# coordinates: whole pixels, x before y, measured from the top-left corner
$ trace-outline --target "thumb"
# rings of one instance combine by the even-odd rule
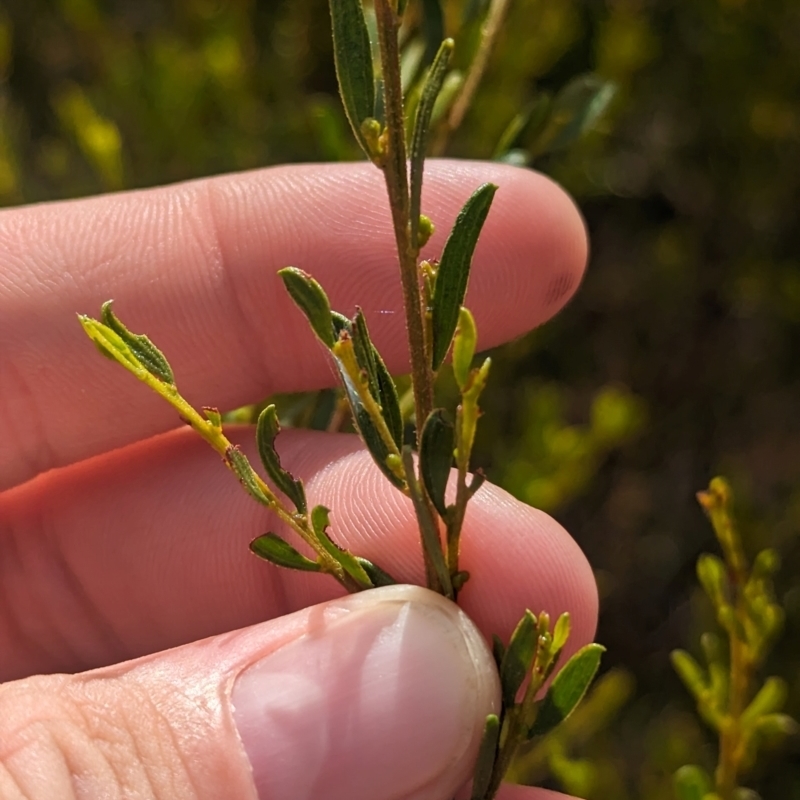
[[[470,776],[486,715],[497,709],[499,692],[493,660],[476,628],[455,605],[420,587],[393,586],[335,600],[286,617],[115,666],[72,676],[38,676],[0,686],[0,797],[39,800],[80,796],[88,800],[114,798],[269,800],[382,800],[447,800]]]

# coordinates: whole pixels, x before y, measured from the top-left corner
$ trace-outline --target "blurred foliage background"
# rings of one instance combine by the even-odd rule
[[[715,747],[669,664],[668,652],[681,645],[697,653],[699,633],[714,624],[693,572],[698,553],[715,549],[712,532],[693,497],[715,473],[725,473],[734,484],[746,544],[751,553],[770,544],[785,562],[777,587],[787,612],[786,630],[768,667],[790,683],[789,712],[800,718],[800,224],[800,4],[794,0],[515,0],[487,77],[450,151],[463,157],[491,157],[506,126],[519,110],[588,70],[616,83],[617,93],[599,129],[572,148],[538,157],[536,165],[563,183],[578,198],[590,229],[595,255],[577,299],[554,322],[498,353],[476,458],[492,479],[553,514],[575,535],[596,569],[603,604],[598,640],[609,646],[605,672],[592,697],[556,739],[530,753],[517,775],[597,800],[668,800],[673,771],[688,761],[714,767]],[[0,204],[8,205],[144,186],[282,162],[357,158],[335,91],[326,0],[3,0],[0,4]],[[768,800],[800,799],[800,743],[796,739],[762,760],[751,783]],[[458,17],[456,2],[448,8],[448,24]]]

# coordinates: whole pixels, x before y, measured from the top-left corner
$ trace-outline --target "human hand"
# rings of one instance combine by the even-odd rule
[[[402,307],[387,203],[379,174],[367,164],[285,167],[163,188],[0,212],[0,681],[0,780],[0,798],[199,798],[447,800],[470,775],[485,715],[498,703],[492,660],[462,612],[424,589],[395,586],[342,599],[339,584],[319,576],[280,570],[249,555],[247,541],[275,525],[189,430],[177,428],[171,409],[92,349],[74,317],[112,298],[133,329],[146,332],[170,358],[183,393],[191,402],[229,408],[281,391],[312,390],[336,382],[324,354],[282,288],[276,270],[290,263],[315,274],[339,310],[363,306],[375,341],[394,373],[406,368]],[[578,285],[587,254],[583,225],[568,197],[542,176],[495,164],[433,161],[426,168],[425,210],[439,227],[426,251],[435,254],[464,199],[487,179],[501,186],[477,251],[469,298],[484,349],[523,333],[557,312]],[[573,614],[572,651],[593,638],[597,604],[592,572],[578,548],[558,523],[487,484],[469,505],[460,564],[473,574],[459,601],[483,634],[507,637],[525,608]],[[416,584],[423,578],[414,513],[374,467],[356,437],[287,430],[277,441],[284,463],[305,481],[310,498],[332,508],[332,534],[346,546]],[[544,800],[554,793],[508,786],[502,800]],[[253,435],[244,429],[233,435],[247,450]]]

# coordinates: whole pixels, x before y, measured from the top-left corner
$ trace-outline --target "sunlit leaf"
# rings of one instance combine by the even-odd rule
[[[368,144],[362,132],[362,124],[375,113],[375,83],[371,48],[368,31],[361,0],[328,0],[332,22],[335,67],[341,95],[346,114],[357,139],[367,154],[371,156]]]
[[[466,387],[477,343],[477,331],[473,316],[469,310],[462,306],[459,311],[458,323],[453,342],[453,370],[457,385],[463,391]]]
[[[225,453],[225,462],[236,475],[240,482],[251,496],[259,502],[268,506],[274,506],[274,500],[266,494],[247,458],[238,446],[232,444]]]
[[[428,417],[423,427],[420,442],[420,473],[426,490],[439,514],[444,518],[447,512],[445,493],[453,459],[455,428],[443,409],[436,409]]]
[[[465,297],[472,260],[476,244],[498,186],[484,183],[469,199],[463,208],[446,243],[439,265],[432,301],[432,369],[437,371],[449,349],[458,321],[459,313]]]
[[[565,720],[575,709],[587,691],[599,667],[601,656],[606,648],[594,643],[586,646],[577,652],[556,675],[539,708],[535,722],[528,734],[528,738],[544,735]]]
[[[357,387],[345,369],[340,359],[336,357],[335,361],[342,384],[353,414],[353,421],[374,461],[388,479],[396,486],[401,489],[405,488],[404,482],[390,466],[388,460],[392,453],[362,401]],[[398,427],[399,405],[391,414],[394,426]],[[391,434],[392,429],[387,420],[387,425]],[[353,346],[351,341],[348,346]]]
[[[302,481],[294,479],[292,475],[281,466],[280,459],[274,447],[275,438],[280,430],[275,405],[270,405],[259,414],[257,425],[257,441],[260,458],[269,476],[278,488],[292,501],[299,512],[305,514],[307,509],[305,493]]]
[[[147,336],[133,333],[127,329],[115,315],[112,310],[112,301],[107,301],[102,305],[101,316],[103,323],[118,335],[145,369],[164,383],[174,385],[174,374],[164,355],[152,342]]]
[[[285,541],[273,533],[268,533],[254,539],[250,544],[251,551],[258,556],[281,567],[303,571],[320,572],[321,568],[319,563],[307,558],[301,554]]]
[[[202,410],[205,417],[210,422],[212,426],[220,430],[222,426],[222,416],[219,409],[211,407],[203,407]]]
[[[304,271],[294,267],[286,267],[278,272],[288,292],[296,304],[304,313],[317,337],[329,348],[333,346],[335,342],[334,331],[331,308],[326,294],[319,283]]]

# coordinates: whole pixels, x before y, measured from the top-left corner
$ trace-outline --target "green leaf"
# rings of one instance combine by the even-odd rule
[[[363,312],[358,308],[351,324],[351,335],[357,361],[360,367],[365,371],[368,380],[370,393],[377,401],[379,397],[379,390],[377,378],[377,370],[375,356],[375,349],[371,341]]]
[[[327,296],[320,284],[304,271],[294,267],[286,267],[278,272],[288,292],[296,304],[304,313],[317,337],[330,349],[335,343],[333,320],[330,304]]]
[[[484,184],[472,195],[463,208],[446,243],[439,265],[432,300],[432,370],[437,371],[449,349],[458,321],[459,314],[466,292],[470,268],[476,244],[498,186],[491,184]]]
[[[375,564],[364,558],[356,556],[355,558],[367,574],[372,584],[376,587],[394,585],[398,583],[393,577]]]
[[[393,455],[380,433],[368,411],[364,408],[358,389],[354,384],[339,358],[335,356],[335,362],[344,390],[352,411],[354,423],[364,443],[377,465],[388,479],[398,488],[405,489],[405,483],[389,465],[388,459]],[[392,436],[396,435],[398,428],[402,429],[402,419],[400,418],[399,401],[396,406],[392,408],[392,402],[390,397],[388,403],[390,410],[388,417],[383,415]],[[341,344],[353,344],[347,342],[346,338],[340,338]],[[386,379],[386,373],[381,379],[382,387]],[[346,337],[346,328],[342,328],[343,333]],[[384,392],[389,390],[384,385]]]
[[[684,684],[691,694],[698,700],[706,693],[709,687],[708,681],[708,677],[704,671],[694,658],[688,652],[681,650],[676,650],[671,653],[671,659],[673,667]]]
[[[544,735],[566,719],[575,709],[587,691],[599,667],[601,656],[606,648],[594,643],[586,646],[577,652],[556,675],[545,697],[542,701],[535,721],[528,734],[528,738]]]
[[[571,618],[569,612],[564,612],[559,617],[556,622],[553,632],[552,643],[552,653],[559,653],[565,645],[569,637],[571,630]]]
[[[270,507],[275,505],[274,499],[268,496],[258,481],[256,474],[245,455],[237,445],[231,445],[227,450],[224,457],[225,462],[236,475],[240,482],[251,496],[259,502]]]
[[[250,544],[250,549],[254,554],[283,568],[314,572],[322,572],[320,564],[302,555],[289,544],[274,533],[268,533],[254,539]]]
[[[607,81],[594,74],[585,74],[572,80],[558,93],[553,101],[548,122],[534,144],[533,149],[537,155],[566,148],[592,129],[608,107],[616,92],[616,86],[613,82]]]
[[[214,428],[221,429],[222,427],[222,416],[218,408],[204,406],[202,409],[204,415]]]
[[[359,309],[352,321],[350,329],[357,361],[367,375],[370,392],[381,408],[383,417],[398,449],[402,448],[403,434],[403,424],[396,387],[381,357],[370,338],[363,312]]]
[[[453,371],[459,389],[463,391],[466,387],[469,379],[471,366],[477,343],[477,331],[473,316],[469,310],[462,306],[459,311],[458,323],[453,342]]]
[[[500,731],[499,717],[491,713],[486,719],[484,731],[479,750],[474,773],[471,800],[483,800],[492,780]]]
[[[453,459],[455,428],[444,409],[436,409],[428,417],[423,427],[420,442],[420,452],[419,456],[421,477],[426,490],[440,516],[444,518],[447,512],[445,493]]]
[[[112,301],[107,301],[101,307],[101,317],[104,324],[118,335],[135,357],[146,370],[164,383],[174,385],[174,374],[164,355],[152,342],[147,336],[135,334],[128,330],[114,314],[112,310]]]
[[[673,778],[673,783],[677,800],[703,800],[714,788],[710,777],[703,768],[695,765],[686,765],[677,770]]]
[[[421,197],[423,178],[424,162],[432,113],[438,96],[442,88],[454,47],[453,39],[441,40],[441,47],[437,42],[438,51],[428,72],[417,110],[414,128],[409,149],[410,165],[410,213],[412,242],[419,241],[419,235],[421,208]]]
[[[313,507],[311,514],[312,526],[319,542],[328,553],[342,566],[343,570],[363,588],[372,588],[373,584],[363,566],[355,556],[335,543],[326,531],[329,525],[329,509],[321,505]]]
[[[362,123],[373,115],[375,104],[375,85],[371,47],[368,31],[361,0],[328,0],[332,22],[335,67],[340,91],[346,115],[353,129],[356,138],[367,154],[372,157],[368,144],[362,132]]]
[[[537,620],[530,610],[527,610],[518,624],[511,637],[500,667],[500,674],[503,702],[506,707],[512,707],[515,703],[517,694],[526,676],[531,670],[537,646]]]
[[[392,436],[399,450],[402,449],[404,428],[398,393],[395,383],[378,352],[374,350],[379,395],[378,400],[383,411],[383,415]]]
[[[306,497],[302,481],[295,480],[292,475],[281,466],[280,459],[274,447],[275,439],[280,429],[275,405],[269,405],[261,413],[258,418],[256,436],[260,458],[269,476],[275,484],[294,504],[298,512],[305,514],[307,510]]]
[[[727,573],[727,568],[722,560],[714,554],[701,554],[696,565],[698,578],[710,600],[717,609],[729,602],[730,592],[730,586]]]
[[[788,689],[785,681],[778,677],[773,676],[766,679],[763,685],[742,714],[741,719],[742,726],[749,726],[754,724],[761,716],[776,713],[782,709],[788,696]]]

